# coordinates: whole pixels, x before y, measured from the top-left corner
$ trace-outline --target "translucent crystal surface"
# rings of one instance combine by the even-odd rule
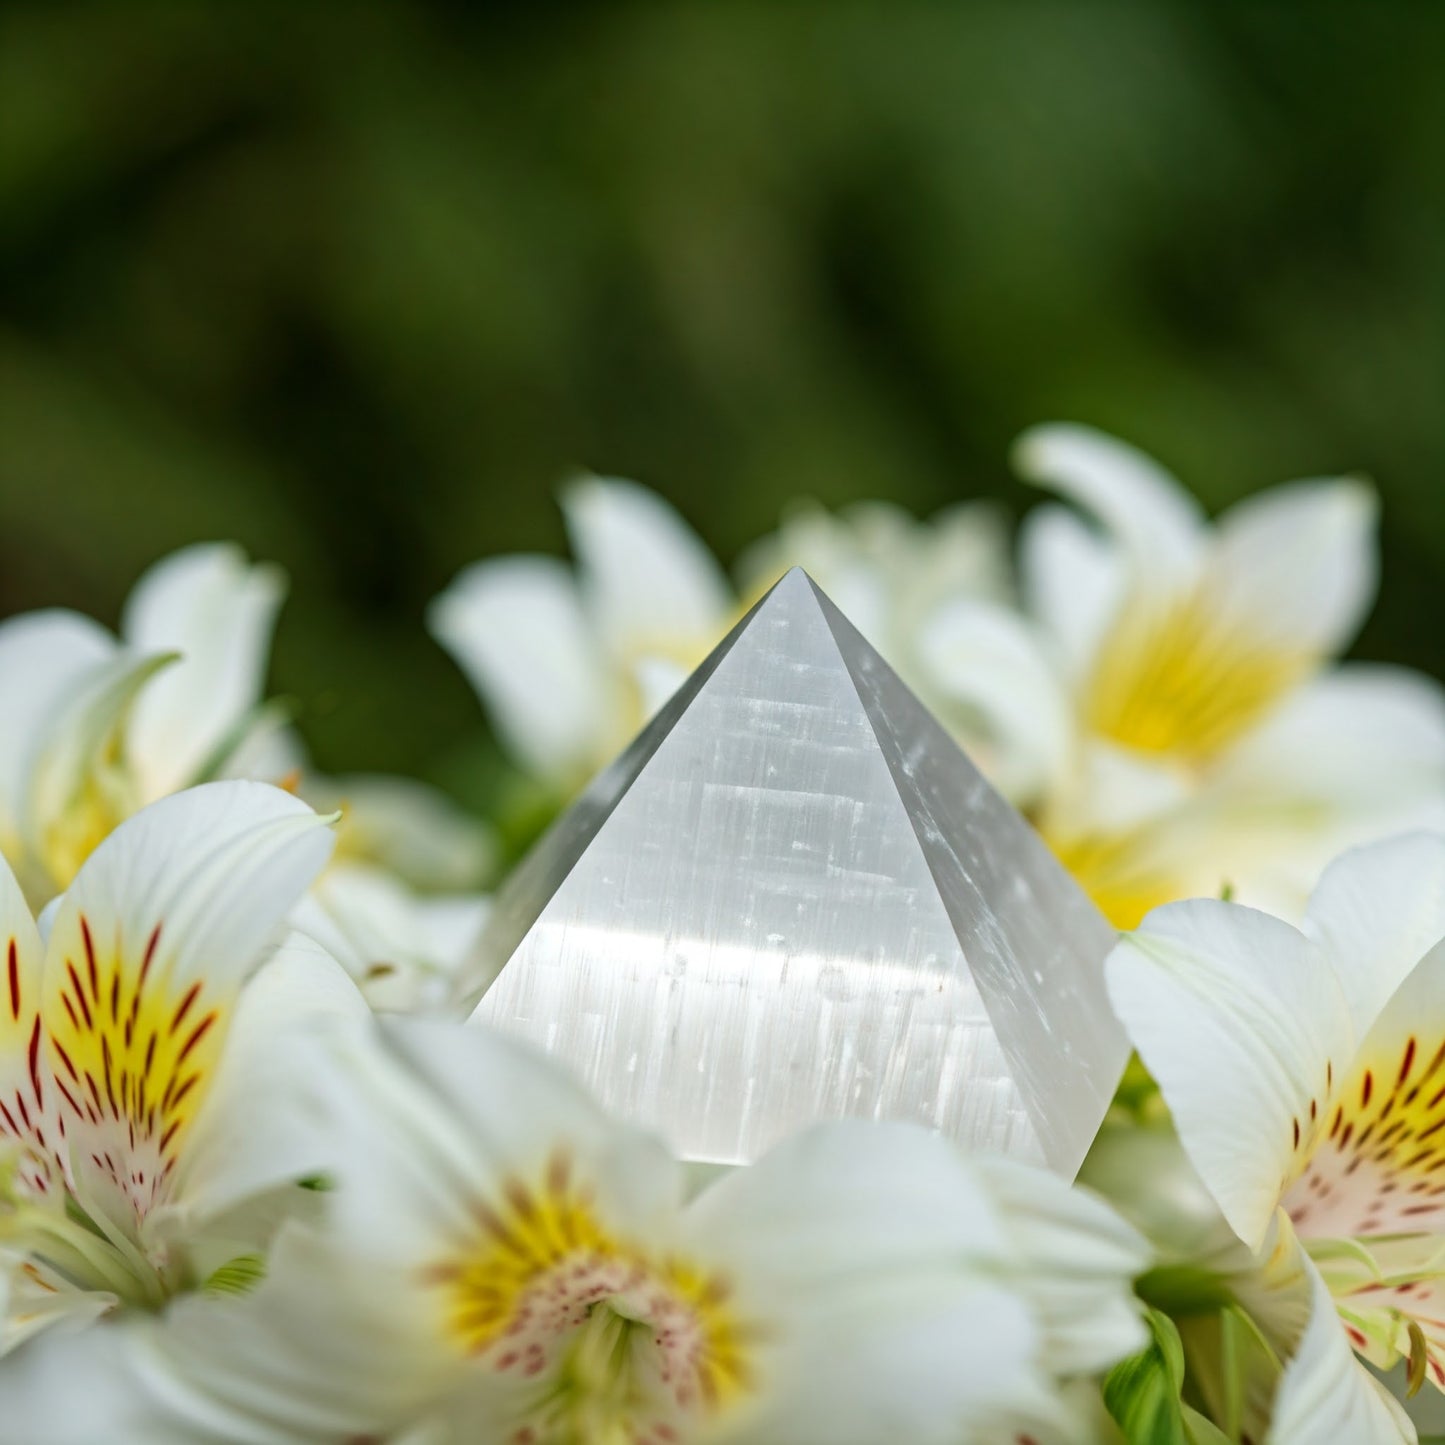
[[[500,969],[475,1017],[528,1038],[569,1065],[612,1111],[658,1130],[685,1158],[747,1162],[785,1135],[812,1122],[849,1115],[920,1120],[975,1146],[1044,1162],[1072,1177],[1093,1137],[1126,1060],[1126,1042],[1106,1003],[1100,967],[1114,934],[1024,821],[986,782],[939,725],[804,573],[793,570],[742,621],[631,746],[540,842],[503,890],[482,943],[481,977]]]

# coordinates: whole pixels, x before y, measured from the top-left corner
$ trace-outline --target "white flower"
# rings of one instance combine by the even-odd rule
[[[492,862],[487,830],[433,790],[413,780],[369,775],[328,780],[312,771],[294,734],[260,705],[270,633],[285,584],[274,567],[250,565],[233,545],[199,545],[165,557],[139,580],[125,607],[121,641],[84,616],[62,611],[29,613],[0,624],[0,685],[14,702],[0,722],[0,846],[33,903],[42,904],[67,885],[96,845],[137,809],[193,782],[212,777],[251,777],[296,789],[327,811],[342,811],[335,860],[298,912],[297,923],[343,961],[378,1007],[422,1008],[446,995],[445,978],[466,958],[484,916],[487,901],[476,890]]]
[[[239,1442],[329,1440],[431,1427],[422,1439],[604,1445],[623,1441],[825,1445],[1069,1439],[1070,1422],[1049,1376],[1099,1370],[1143,1342],[1127,1285],[1144,1260],[1141,1241],[1102,1206],[1050,1177],[1002,1164],[974,1167],[947,1142],[916,1127],[843,1123],[803,1134],[751,1168],[726,1173],[688,1200],[683,1170],[650,1138],[610,1123],[564,1075],[522,1047],[484,1028],[409,1022],[354,1037],[351,1065],[337,1077],[337,1150],[325,1232],[294,1231],[275,1251],[273,1274],[246,1300],[184,1302],[161,1322],[87,1337],[84,1357],[42,1340],[0,1382],[12,1419],[45,1418],[48,1441],[83,1441],[100,1420],[126,1422],[134,1437]],[[89,1395],[56,1412],[52,1385],[67,1362],[94,1383]]]
[[[276,570],[249,564],[237,548],[223,543],[192,546],[163,559],[141,578],[126,605],[120,642],[98,624],[78,614],[56,610],[23,614],[0,624],[0,680],[7,698],[6,718],[0,725],[0,845],[32,898],[41,903],[67,886],[89,853],[119,822],[149,802],[219,771],[229,753],[240,744],[260,698],[270,634],[284,586]]]
[[[322,811],[339,812],[334,857],[290,919],[299,931],[315,940],[347,969],[372,1007],[382,1012],[440,1012],[453,1004],[453,974],[470,959],[488,913],[491,900],[476,888],[493,867],[493,843],[486,828],[440,793],[412,779],[375,775],[326,778],[300,764],[301,753],[294,748],[298,793]]]
[[[1445,698],[1438,685],[1401,669],[1330,664],[1351,640],[1372,600],[1376,582],[1374,493],[1349,477],[1278,486],[1233,506],[1212,526],[1175,479],[1135,450],[1083,427],[1052,425],[1025,433],[1015,455],[1024,476],[1062,492],[1101,526],[1094,532],[1066,508],[1046,507],[1031,516],[1022,543],[1024,582],[1031,609],[1046,629],[1075,722],[1075,762],[1070,779],[1038,809],[1036,820],[1059,854],[1116,922],[1132,927],[1153,904],[1232,886],[1243,899],[1295,915],[1324,862],[1339,849],[1409,827],[1445,825]]]
[[[1281,1442],[1344,1438],[1366,1442],[1414,1438],[1408,1424],[1363,1370],[1341,1368],[1350,1346],[1377,1366],[1408,1356],[1430,1382],[1445,1389],[1445,961],[1445,839],[1421,834],[1379,843],[1346,855],[1326,870],[1308,906],[1303,929],[1243,906],[1204,900],[1158,908],[1112,955],[1107,966],[1110,999],[1167,1101],[1188,1157],[1236,1235],[1279,1273],[1300,1276],[1315,1299],[1314,1315],[1281,1386],[1274,1437]],[[1355,1434],[1331,1436],[1337,1420],[1355,1419]]]
[[[275,1194],[316,1169],[323,1156],[308,1121],[306,1071],[325,1018],[365,1011],[341,968],[305,942],[277,942],[285,914],[327,858],[331,836],[316,814],[286,793],[258,783],[210,784],[163,800],[123,824],[93,852],[70,887],[47,914],[44,941],[8,869],[0,864],[0,1247],[10,1263],[11,1292],[0,1348],[44,1325],[124,1307],[156,1308],[175,1293],[200,1287],[217,1268],[263,1249],[275,1219]]]
[[[433,604],[429,625],[481,694],[504,746],[529,772],[565,793],[584,783],[619,751],[724,635],[737,612],[726,578],[706,547],[659,496],[630,482],[588,477],[565,489],[562,504],[577,562],[576,574],[561,560],[539,556],[512,556],[476,563],[464,570]]]

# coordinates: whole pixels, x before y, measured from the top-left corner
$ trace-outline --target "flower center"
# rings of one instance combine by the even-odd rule
[[[676,1259],[652,1257],[604,1228],[587,1190],[574,1184],[566,1157],[556,1158],[539,1188],[511,1181],[498,1202],[477,1208],[478,1236],[462,1254],[428,1271],[427,1280],[440,1289],[445,1334],[459,1351],[495,1371],[536,1383],[510,1442],[514,1445],[625,1445],[636,1440],[667,1440],[679,1421],[720,1410],[752,1389],[756,1332],[739,1317],[723,1277]]]

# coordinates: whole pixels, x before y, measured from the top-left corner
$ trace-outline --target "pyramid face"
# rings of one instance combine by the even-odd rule
[[[782,579],[519,867],[498,900],[482,944],[487,973],[502,965],[474,1016],[529,1039],[573,1069],[611,1112],[656,1130],[685,1158],[746,1163],[801,1126],[844,1116],[912,1120],[936,1127],[970,1146],[1046,1163],[1071,1178],[1098,1128],[1128,1053],[1103,991],[1102,963],[1115,934],[1020,816],[1001,799],[882,660],[800,570]]]

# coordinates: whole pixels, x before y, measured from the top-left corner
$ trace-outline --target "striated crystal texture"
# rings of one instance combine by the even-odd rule
[[[1071,1178],[1096,1132],[1126,1060],[1126,1042],[1106,1003],[1101,965],[1115,935],[1023,819],[997,795],[921,704],[805,574],[795,568],[736,627],[627,750],[540,842],[501,893],[482,942],[478,977],[496,976],[474,1016],[529,1039],[573,1068],[611,1111],[658,1130],[684,1158],[745,1163],[800,1126],[840,1116],[920,1120],[972,1146],[1045,1162]]]

